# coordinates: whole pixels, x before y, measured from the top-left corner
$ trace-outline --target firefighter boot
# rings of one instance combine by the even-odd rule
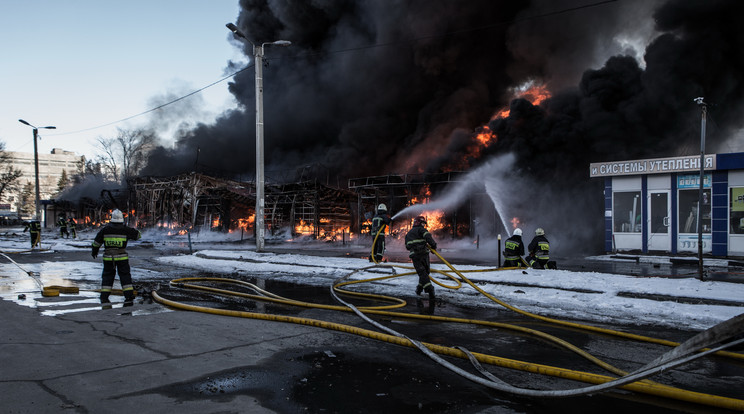
[[[124,292],[125,296],[124,306],[133,306],[134,296],[132,292],[133,291],[126,291]]]
[[[423,286],[420,284],[418,284],[415,291],[416,295],[420,295],[421,294],[423,290]]]
[[[434,287],[432,284],[428,284],[425,289],[426,292],[428,293],[430,302],[432,302],[435,300],[435,296]]]
[[[110,303],[109,296],[110,296],[110,292],[101,292],[100,297],[100,301],[102,304],[109,303]]]

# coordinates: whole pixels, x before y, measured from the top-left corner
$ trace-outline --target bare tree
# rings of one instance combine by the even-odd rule
[[[136,175],[145,165],[147,155],[154,146],[156,141],[156,136],[152,130],[136,129],[138,130],[119,130],[117,141],[122,151],[122,166],[123,180],[125,181],[129,178]]]
[[[122,182],[135,175],[145,166],[147,154],[155,146],[156,140],[156,135],[151,130],[141,129],[128,130],[118,129],[117,136],[113,138],[98,137],[98,148],[104,153],[96,158],[103,168],[116,182]]]
[[[102,154],[97,154],[96,159],[97,163],[101,166],[102,172],[106,173],[113,181],[119,182],[120,175],[119,170],[119,165],[117,161],[119,158],[117,149],[115,145],[115,138],[106,138],[99,136],[97,139],[97,148],[104,153]]]
[[[22,172],[18,169],[13,168],[9,155],[5,150],[5,143],[0,141],[0,198],[2,198],[3,194],[7,191],[11,192],[17,190],[18,184],[18,179],[22,176]]]

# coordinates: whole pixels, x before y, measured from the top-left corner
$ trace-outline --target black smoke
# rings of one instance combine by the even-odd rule
[[[589,179],[589,162],[694,154],[699,151],[700,107],[692,100],[702,95],[709,104],[708,148],[714,150],[742,126],[744,35],[738,19],[744,15],[744,1],[697,0],[592,2],[588,1],[448,1],[242,0],[237,26],[256,43],[290,39],[291,48],[266,47],[268,65],[264,70],[265,134],[267,176],[313,164],[334,182],[346,183],[346,178],[409,172],[436,172],[459,163],[474,143],[474,129],[487,124],[499,137],[472,161],[472,168],[498,154],[513,152],[517,157],[514,173],[530,180],[516,189],[528,217],[547,219],[549,210],[567,218],[576,209],[586,212],[572,222],[591,230],[571,235],[580,240],[594,239],[602,233],[602,182]],[[194,170],[198,152],[198,164],[249,178],[255,168],[254,72],[251,68],[236,75],[229,88],[241,105],[209,125],[201,125],[178,136],[175,145],[155,150],[145,174],[168,175]],[[524,99],[509,100],[514,89],[528,81],[546,84],[554,96],[536,107]],[[489,121],[492,115],[507,104],[511,110],[508,118]],[[252,55],[250,45],[243,46],[247,57]]]

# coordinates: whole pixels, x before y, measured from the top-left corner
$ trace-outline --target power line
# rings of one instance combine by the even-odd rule
[[[140,113],[124,118],[104,124],[84,129],[64,133],[54,134],[46,134],[49,136],[57,136],[66,135],[88,131],[108,126],[135,118],[157,110],[182,100],[198,93],[210,87],[229,79],[242,72],[253,67],[255,64],[250,64],[244,68],[207,85],[180,97],[168,102]]]

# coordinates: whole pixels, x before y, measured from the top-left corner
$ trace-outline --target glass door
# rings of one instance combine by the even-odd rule
[[[663,191],[649,191],[648,210],[648,250],[665,251],[671,251],[671,239],[670,222],[671,218],[670,191],[665,190]]]

